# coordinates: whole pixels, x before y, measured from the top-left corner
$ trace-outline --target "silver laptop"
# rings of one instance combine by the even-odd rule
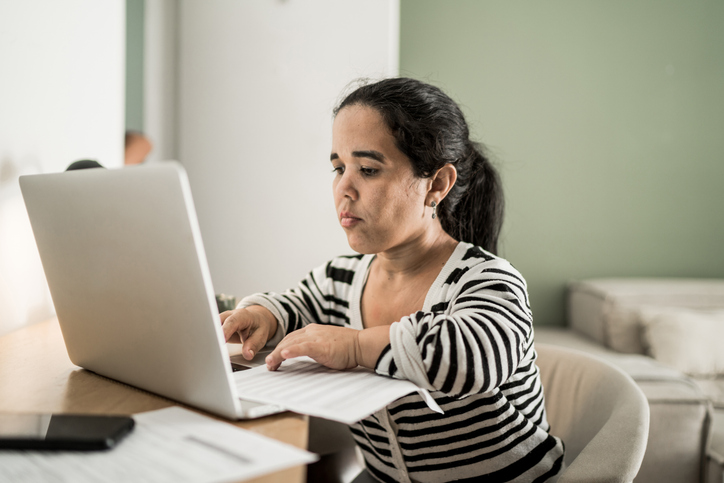
[[[98,168],[20,177],[20,184],[69,357],[74,364],[99,374],[231,419],[255,418],[281,411],[279,407],[241,400],[235,385],[229,354],[224,341],[213,288],[186,173],[179,163],[170,162],[111,170]]]

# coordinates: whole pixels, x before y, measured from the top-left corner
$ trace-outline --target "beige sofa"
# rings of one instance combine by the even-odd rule
[[[647,397],[651,416],[648,445],[636,482],[642,483],[722,483],[724,479],[724,331],[724,280],[662,279],[598,279],[576,282],[570,285],[568,297],[568,326],[564,328],[536,327],[536,341],[578,349],[597,355],[616,365],[632,376]]]

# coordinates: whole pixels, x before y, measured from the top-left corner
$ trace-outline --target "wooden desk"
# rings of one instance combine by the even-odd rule
[[[68,357],[57,320],[48,321],[15,331],[0,338],[0,411],[32,412],[130,414],[163,408],[179,404],[173,401],[97,375],[72,364]],[[255,420],[230,423],[306,450],[308,437],[308,417],[288,412]],[[304,465],[248,481],[259,483],[277,483],[304,482],[306,473]]]

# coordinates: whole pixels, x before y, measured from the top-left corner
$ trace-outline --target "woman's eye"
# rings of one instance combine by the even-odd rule
[[[360,170],[363,175],[369,177],[374,176],[378,171],[377,169],[365,167],[361,167]]]
[[[342,175],[344,171],[344,167],[340,166],[338,167],[333,167],[333,168],[332,172],[338,174],[338,175]]]

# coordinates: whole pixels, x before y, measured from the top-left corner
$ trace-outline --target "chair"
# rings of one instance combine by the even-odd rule
[[[536,344],[537,360],[545,393],[545,404],[552,434],[564,440],[566,451],[565,461],[567,466],[557,483],[585,482],[589,483],[632,482],[641,465],[647,444],[649,424],[649,408],[645,396],[630,376],[605,361],[582,352],[544,344]]]

